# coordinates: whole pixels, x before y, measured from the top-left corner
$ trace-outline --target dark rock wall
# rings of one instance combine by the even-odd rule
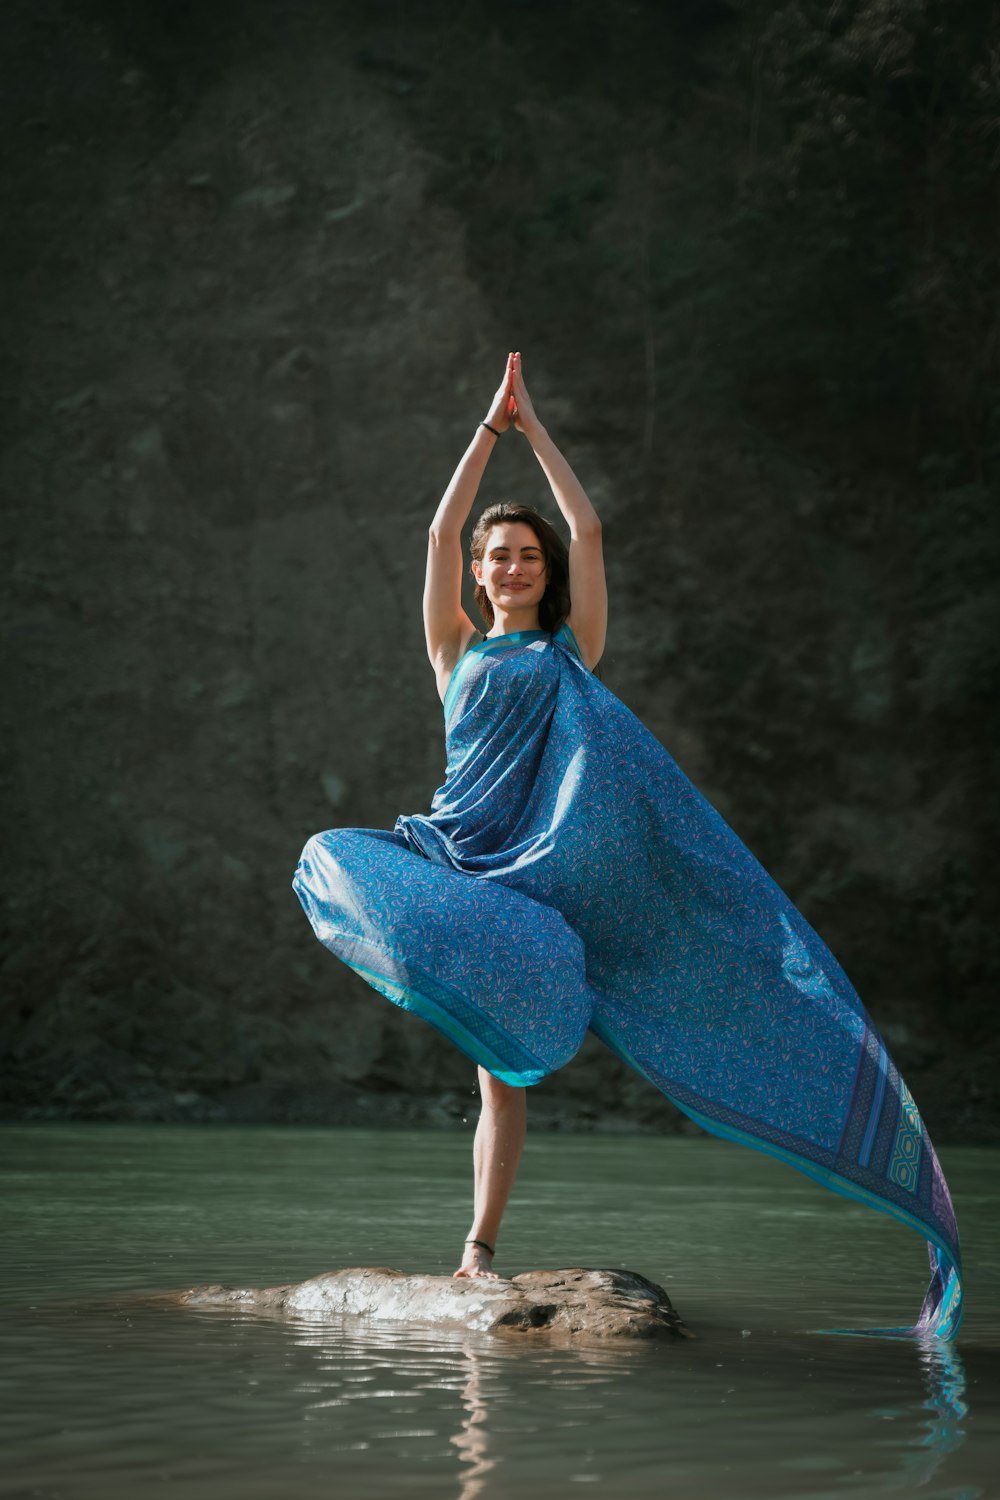
[[[443,776],[443,728],[419,621],[427,521],[513,346],[522,348],[538,405],[605,517],[612,614],[603,678],[651,727],[828,939],[884,1028],[936,1136],[984,1139],[993,1129],[991,776],[995,751],[988,493],[995,450],[975,413],[995,369],[979,353],[978,384],[942,418],[906,386],[906,339],[877,323],[867,280],[831,285],[832,309],[816,314],[782,268],[815,257],[827,198],[789,239],[772,183],[787,167],[786,82],[761,82],[765,9],[633,6],[613,24],[595,7],[518,6],[511,12],[320,5],[185,8],[22,3],[10,7],[4,133],[14,144],[2,252],[7,357],[2,433],[5,670],[3,1092],[8,1114],[163,1118],[450,1119],[469,1114],[474,1069],[428,1029],[397,1013],[315,943],[288,885],[304,838],[327,825],[390,826],[398,812],[423,810]],[[596,1045],[533,1097],[537,1118],[667,1125],[671,1110]],[[547,502],[543,477],[514,433],[496,456],[480,497]],[[954,307],[917,340],[929,387],[945,380],[976,320]],[[881,386],[867,351],[883,341]],[[851,368],[865,399],[842,395]]]

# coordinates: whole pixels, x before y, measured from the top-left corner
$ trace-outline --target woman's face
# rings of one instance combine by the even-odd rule
[[[483,585],[492,604],[506,611],[513,609],[537,609],[544,595],[548,579],[548,571],[537,535],[525,522],[509,522],[496,525],[491,529],[481,561],[474,563],[476,581]]]

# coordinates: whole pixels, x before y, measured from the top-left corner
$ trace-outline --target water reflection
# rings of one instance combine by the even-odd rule
[[[917,1356],[922,1368],[927,1395],[919,1410],[928,1413],[923,1422],[923,1436],[917,1436],[913,1450],[904,1455],[902,1467],[904,1475],[913,1486],[927,1484],[946,1458],[965,1443],[966,1433],[963,1424],[968,1415],[965,1369],[959,1351],[932,1338],[917,1344]],[[961,1491],[963,1500],[977,1500],[984,1492],[978,1487]]]
[[[485,1476],[496,1467],[496,1459],[489,1457],[486,1425],[488,1410],[483,1395],[483,1375],[481,1363],[473,1349],[468,1348],[463,1352],[468,1374],[462,1393],[463,1416],[460,1429],[450,1440],[456,1449],[463,1467],[460,1471],[459,1500],[477,1500],[483,1492]]]
[[[974,1311],[959,1346],[815,1336],[802,1331],[850,1316],[862,1322],[902,1321],[909,1308],[900,1287],[898,1226],[826,1202],[808,1183],[779,1185],[764,1164],[679,1142],[543,1139],[529,1154],[517,1265],[568,1264],[584,1236],[665,1284],[699,1338],[695,1343],[581,1349],[356,1320],[335,1324],[163,1307],[126,1294],[224,1279],[232,1284],[271,1285],[358,1260],[435,1270],[442,1223],[466,1212],[466,1143],[441,1136],[355,1133],[88,1131],[19,1132],[0,1175],[5,1211],[0,1282],[5,1337],[0,1359],[0,1443],[8,1492],[129,1500],[155,1489],[161,1500],[329,1500],[332,1493],[373,1500],[404,1492],[415,1500],[567,1500],[584,1486],[628,1500],[661,1500],[665,1492],[707,1500],[883,1500],[976,1500],[993,1493],[1000,1410],[1000,1268],[995,1257],[996,1153],[967,1153],[963,1226],[973,1250]],[[552,1214],[528,1211],[558,1198],[561,1242],[552,1246]],[[594,1187],[584,1209],[577,1207],[582,1177]],[[400,1200],[405,1196],[412,1214],[400,1229]]]
[[[911,1349],[924,1386],[917,1399],[894,1406],[877,1406],[870,1412],[874,1419],[884,1422],[899,1422],[911,1429],[912,1436],[902,1439],[899,1475],[911,1487],[927,1485],[946,1458],[962,1446],[967,1437],[963,1423],[968,1415],[966,1373],[957,1348],[930,1337],[925,1340],[900,1341],[899,1347],[906,1351]],[[976,1500],[983,1491],[973,1488],[954,1493],[963,1500]],[[859,1360],[859,1373],[865,1367],[862,1356]]]
[[[805,1335],[778,1337],[755,1352],[715,1329],[699,1351],[654,1345],[555,1347],[501,1340],[488,1335],[350,1320],[341,1325],[302,1320],[286,1330],[291,1346],[310,1355],[308,1370],[297,1363],[304,1451],[346,1454],[376,1464],[404,1462],[414,1482],[434,1482],[458,1500],[489,1500],[515,1487],[534,1497],[554,1482],[615,1481],[622,1494],[646,1494],[646,1475],[668,1463],[676,1478],[704,1485],[712,1472],[740,1472],[746,1495],[806,1497],[830,1492],[802,1481],[823,1474],[825,1483],[867,1484],[866,1495],[907,1495],[928,1485],[966,1440],[967,1382],[961,1354],[937,1340],[858,1347]],[[975,1484],[931,1491],[936,1500],[981,1500],[987,1491]],[[892,1406],[876,1399],[892,1389],[899,1393]],[[774,1458],[779,1432],[782,1458]]]

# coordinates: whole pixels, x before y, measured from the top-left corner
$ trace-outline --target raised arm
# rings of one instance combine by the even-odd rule
[[[441,500],[429,529],[423,608],[427,653],[438,679],[441,696],[448,677],[476,628],[461,604],[463,563],[461,537],[488,461],[498,438],[485,425],[479,425]],[[509,355],[502,382],[494,396],[486,421],[499,434],[509,427],[512,399],[513,355]]]
[[[608,603],[600,519],[575,473],[538,418],[525,386],[519,353],[514,355],[512,388],[515,405],[514,424],[527,437],[548,481],[557,504],[569,527],[569,581],[571,606],[568,622],[581,648],[585,663],[592,671],[603,655],[606,638]]]

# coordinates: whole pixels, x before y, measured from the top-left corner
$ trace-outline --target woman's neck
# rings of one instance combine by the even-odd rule
[[[524,631],[541,630],[537,605],[529,610],[504,610],[494,607],[494,622],[487,633],[491,637]]]

